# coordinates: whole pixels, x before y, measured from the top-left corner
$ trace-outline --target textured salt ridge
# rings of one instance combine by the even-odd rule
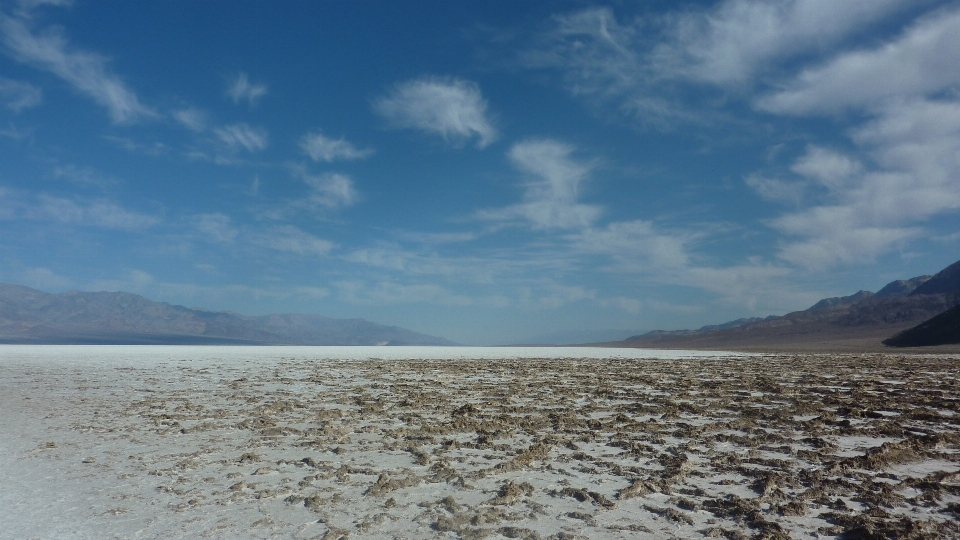
[[[960,388],[955,376],[960,360],[948,357],[820,356],[707,357],[680,359],[368,359],[334,360],[233,351],[225,358],[183,350],[152,351],[150,359],[115,356],[98,361],[4,354],[0,367],[0,487],[5,526],[0,537],[113,538],[137,537],[292,538],[665,538],[725,537],[812,538],[846,533],[929,538],[956,538],[960,504]]]

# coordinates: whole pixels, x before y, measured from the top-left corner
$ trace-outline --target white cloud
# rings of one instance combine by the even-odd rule
[[[405,284],[387,281],[382,281],[372,284],[354,280],[334,283],[340,295],[346,302],[365,305],[417,304],[424,303],[459,306],[492,305],[502,307],[510,303],[507,299],[498,295],[471,297],[453,292],[448,289],[436,284]]]
[[[586,228],[599,217],[602,211],[598,206],[577,203],[580,185],[589,175],[592,166],[578,162],[570,157],[575,147],[552,140],[532,139],[515,144],[508,153],[511,162],[521,171],[529,175],[530,179],[525,185],[525,202],[504,208],[480,211],[479,216],[484,219],[499,221],[525,220],[536,229],[567,228]]]
[[[928,12],[889,39],[867,47],[831,53],[830,57],[777,85],[781,89],[753,100],[757,108],[774,114],[804,116],[833,115],[833,120],[852,119],[854,127],[845,128],[854,147],[842,152],[820,145],[811,145],[789,168],[800,180],[766,179],[759,175],[748,176],[747,183],[764,197],[785,200],[813,185],[827,189],[807,192],[813,204],[767,222],[782,235],[779,258],[799,266],[816,269],[868,262],[903,245],[908,240],[930,235],[924,228],[928,219],[960,209],[960,102],[955,91],[960,85],[960,10],[955,6]],[[852,111],[855,116],[839,117],[837,113]]]
[[[159,219],[154,216],[127,210],[111,202],[103,200],[95,200],[88,203],[80,203],[67,199],[45,195],[41,195],[37,198],[40,204],[35,208],[37,217],[51,219],[65,223],[85,225],[108,229],[127,230],[139,230],[151,227],[159,223]]]
[[[219,213],[197,215],[194,219],[194,225],[196,229],[204,238],[216,243],[231,244],[236,240],[239,231],[233,226],[230,217]]]
[[[126,272],[126,276],[115,279],[103,279],[95,280],[86,285],[85,290],[102,291],[125,292],[133,292],[143,294],[146,288],[156,284],[160,286],[165,284],[157,284],[155,278],[150,274],[141,270],[134,269]]]
[[[673,276],[666,276],[668,282],[699,288],[717,294],[723,302],[731,305],[746,306],[752,310],[756,309],[758,305],[764,305],[766,310],[774,310],[780,312],[787,306],[808,303],[811,299],[810,293],[797,292],[792,269],[782,266],[766,264],[756,261],[750,261],[746,263],[723,267],[693,266],[684,269]]]
[[[749,80],[776,60],[782,60],[807,51],[821,51],[835,44],[848,35],[915,3],[911,0],[792,0],[782,1],[760,0],[728,0],[707,11],[690,11],[678,17],[670,30],[670,39],[652,54],[661,70],[716,84],[742,83]]]
[[[616,297],[601,299],[597,302],[604,307],[616,307],[622,310],[635,315],[640,313],[643,303],[634,298],[618,296]]]
[[[695,288],[715,294],[725,304],[747,307],[753,311],[760,303],[767,309],[779,309],[780,302],[790,306],[810,300],[806,295],[794,291],[790,279],[794,269],[751,259],[745,263],[726,266],[710,266],[691,250],[694,243],[702,239],[707,233],[687,230],[664,230],[647,221],[638,220],[626,222],[613,222],[602,228],[590,228],[567,237],[573,250],[580,255],[600,255],[613,262],[605,270],[630,277],[644,284],[655,283]],[[629,311],[640,306],[627,301],[622,307]],[[601,305],[608,305],[613,300],[600,298]],[[659,305],[658,311],[665,308]]]
[[[316,237],[293,226],[276,226],[259,233],[252,234],[251,238],[254,244],[277,251],[292,253],[305,256],[312,255],[326,255],[335,247],[332,242]]]
[[[0,30],[4,44],[12,57],[18,61],[34,65],[51,72],[72,85],[79,91],[106,108],[115,123],[129,123],[156,115],[153,111],[140,103],[135,93],[116,75],[110,72],[107,59],[97,54],[79,51],[69,51],[66,39],[55,29],[49,29],[41,35],[32,34],[25,20],[0,14]]]
[[[137,141],[128,137],[120,137],[107,135],[102,137],[106,140],[110,141],[125,150],[134,153],[152,156],[157,156],[167,151],[168,147],[163,143],[158,141],[152,142],[143,142]]]
[[[294,202],[295,206],[314,211],[321,209],[334,209],[344,206],[350,206],[356,203],[359,196],[350,177],[337,173],[327,173],[319,175],[302,174],[301,177],[311,190],[306,198]]]
[[[469,232],[447,233],[401,232],[397,233],[398,239],[430,245],[452,244],[473,241],[478,237],[478,233]]]
[[[20,113],[22,110],[36,106],[40,104],[42,100],[42,90],[28,83],[0,77],[0,101],[5,102],[5,106],[16,113]]]
[[[543,309],[556,309],[565,305],[583,300],[595,300],[596,292],[580,286],[569,286],[552,283],[541,283],[536,288],[530,287],[520,287],[517,297],[518,304],[523,308],[536,310]]]
[[[47,5],[58,7],[69,7],[73,5],[73,0],[19,0],[17,3],[19,4],[17,14],[21,17],[26,18],[30,18],[36,8]]]
[[[18,129],[16,127],[12,122],[8,122],[8,127],[4,128],[0,128],[0,136],[10,138],[16,140],[21,139],[29,135],[29,132]]]
[[[445,257],[433,252],[410,251],[394,244],[381,243],[373,247],[359,248],[351,251],[344,256],[345,260],[371,267],[402,272],[409,275],[453,276],[467,280],[489,282],[494,274],[503,269],[501,261],[466,257]]]
[[[315,161],[321,161],[332,162],[336,160],[352,160],[361,159],[366,157],[373,153],[373,149],[359,149],[342,137],[339,139],[334,139],[327,137],[320,133],[311,133],[306,135],[301,139],[300,146],[302,150],[306,153]]]
[[[59,275],[47,268],[26,268],[20,280],[26,286],[47,291],[54,289],[62,289],[71,285],[71,280],[63,276]]]
[[[895,40],[875,48],[843,53],[821,66],[808,69],[787,84],[785,89],[759,99],[756,104],[760,109],[783,114],[800,114],[834,112],[847,107],[861,107],[878,105],[889,99],[900,99],[906,96],[925,96],[960,85],[960,64],[957,51],[960,51],[960,9],[951,11],[937,12],[916,23]]]
[[[251,83],[246,73],[240,72],[227,89],[227,95],[232,99],[235,104],[239,104],[242,101],[246,100],[249,105],[254,105],[264,96],[268,93],[267,87],[263,84]]]
[[[684,99],[687,88],[705,83],[725,91],[748,89],[758,77],[780,69],[781,62],[826,49],[912,5],[910,0],[854,0],[839,2],[832,0],[725,0],[705,9],[692,8],[661,16],[618,20],[610,8],[591,8],[554,17],[548,30],[539,36],[534,46],[520,54],[520,62],[529,68],[559,68],[570,93],[601,103],[616,103],[618,119],[627,113],[640,122],[666,129],[675,129],[677,122],[709,122],[719,117],[712,108],[699,108]]]
[[[484,148],[498,138],[497,132],[487,117],[487,102],[483,98],[477,83],[454,78],[425,77],[398,84],[390,94],[375,101],[374,109],[395,127],[418,129],[439,135],[456,146],[477,136],[477,148]]]
[[[118,183],[118,180],[108,177],[91,167],[77,166],[70,164],[65,165],[58,165],[53,168],[52,175],[56,178],[64,179],[75,184],[86,187],[95,187],[103,189]]]
[[[562,69],[570,90],[574,95],[603,97],[635,95],[649,76],[649,69],[637,42],[640,30],[630,25],[620,25],[609,8],[590,8],[576,13],[554,16],[551,30],[543,35],[538,46],[521,54],[521,60],[526,66],[536,68],[553,67]]]
[[[605,254],[618,261],[621,268],[633,271],[671,270],[687,267],[689,260],[686,245],[694,239],[694,235],[672,234],[658,231],[651,222],[640,220],[628,222],[616,222],[608,224],[605,228],[588,228],[570,237],[575,249],[582,253]]]
[[[771,221],[773,227],[793,238],[783,243],[781,257],[798,265],[815,268],[869,261],[901,244],[905,240],[919,237],[925,233],[919,224],[936,215],[960,209],[960,102],[917,100],[893,104],[881,110],[876,118],[855,129],[851,137],[872,160],[872,167],[826,149],[813,148],[794,165],[794,171],[829,187],[828,199],[823,204],[788,214]]]
[[[119,230],[135,231],[152,227],[160,222],[158,217],[125,209],[112,202],[102,199],[87,200],[79,198],[69,199],[44,194],[34,195],[21,191],[15,191],[5,188],[0,188],[0,220],[29,220]]]
[[[300,286],[293,288],[293,291],[296,295],[309,297],[315,299],[326,298],[330,293],[329,289],[320,287]]]
[[[773,201],[796,204],[800,204],[805,188],[805,182],[787,181],[774,178],[770,178],[757,174],[750,174],[745,179],[745,183],[765,199]]]
[[[859,161],[838,152],[826,148],[815,146],[808,146],[806,154],[797,160],[791,168],[793,172],[810,179],[826,187],[831,191],[836,192],[843,190],[862,172],[863,166]]]
[[[266,129],[252,127],[245,123],[239,123],[216,128],[214,131],[217,137],[231,150],[244,149],[251,153],[265,149],[268,144],[268,135]]]
[[[173,113],[174,119],[182,125],[193,131],[198,132],[204,131],[207,126],[207,121],[206,114],[201,110],[194,108],[187,108],[185,109],[178,110]]]

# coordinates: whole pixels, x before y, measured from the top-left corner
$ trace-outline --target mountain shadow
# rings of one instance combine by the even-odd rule
[[[912,347],[931,346],[960,343],[960,306],[956,306],[914,327],[904,331],[882,342],[886,345],[896,347]]]

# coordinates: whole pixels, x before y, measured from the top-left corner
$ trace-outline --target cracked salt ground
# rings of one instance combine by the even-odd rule
[[[348,350],[344,360],[310,349],[159,348],[4,349],[0,366],[0,538],[639,538],[818,538],[842,535],[887,538],[954,538],[960,536],[960,392],[957,358],[870,355],[748,356],[675,354],[668,358],[503,358],[473,359],[454,348],[447,360],[433,350],[417,359],[370,359]]]

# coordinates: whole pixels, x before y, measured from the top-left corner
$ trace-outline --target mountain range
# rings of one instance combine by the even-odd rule
[[[260,345],[456,345],[449,340],[394,326],[386,326],[360,319],[338,319],[308,314],[281,314],[257,316],[245,316],[228,312],[216,312],[153,301],[135,294],[120,292],[71,292],[51,294],[18,285],[0,284],[0,343],[73,344],[237,344]]]
[[[655,331],[629,337],[617,345],[654,348],[735,348],[744,350],[759,349],[850,349],[872,349],[884,346],[918,346],[960,343],[960,260],[933,276],[922,276],[891,282],[875,293],[863,290],[848,296],[822,299],[808,309],[779,316],[740,319],[717,325],[705,326],[695,330]]]

